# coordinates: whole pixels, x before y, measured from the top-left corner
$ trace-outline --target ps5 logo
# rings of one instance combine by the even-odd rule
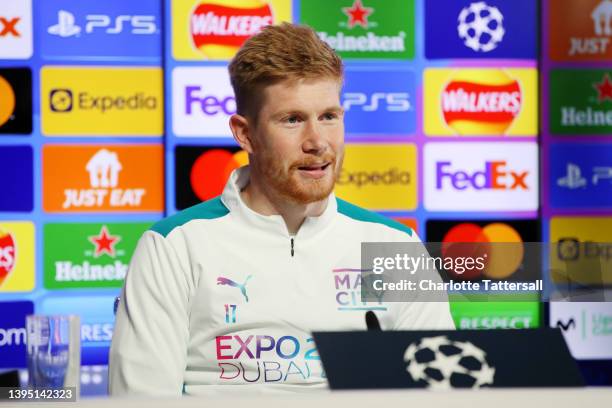
[[[370,95],[360,92],[348,92],[344,94],[344,99],[342,105],[345,111],[350,111],[352,107],[358,108],[360,107],[362,111],[369,112],[374,112],[379,110],[379,107],[391,112],[403,112],[411,110],[411,104],[409,98],[410,94],[405,92],[393,93],[375,92]]]
[[[557,179],[557,185],[560,187],[564,187],[573,190],[581,188],[586,188],[588,184],[588,180],[582,175],[582,169],[577,165],[570,162],[567,165],[566,176]],[[603,180],[607,180],[612,183],[612,167],[600,166],[596,166],[592,168],[591,185],[597,186]]]
[[[119,34],[128,31],[132,34],[139,35],[149,35],[158,33],[157,26],[154,15],[119,15],[115,17],[103,14],[90,14],[85,17],[85,33],[88,34],[103,30],[105,34]],[[82,27],[77,24],[74,14],[68,11],[60,10],[58,13],[58,22],[47,29],[49,34],[56,35],[63,38],[76,37],[81,34]]]

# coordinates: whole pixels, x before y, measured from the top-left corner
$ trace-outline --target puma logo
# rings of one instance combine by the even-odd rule
[[[230,279],[223,277],[218,277],[217,280],[217,285],[226,285],[234,287],[239,288],[241,292],[245,298],[246,302],[250,301],[246,292],[246,285],[252,276],[250,274],[242,284],[236,282]]]

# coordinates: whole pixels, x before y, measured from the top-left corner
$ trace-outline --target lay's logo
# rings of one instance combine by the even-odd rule
[[[239,47],[249,37],[257,33],[264,27],[273,23],[272,10],[268,4],[263,4],[259,7],[253,8],[246,8],[228,7],[207,3],[203,3],[196,7],[191,17],[191,35],[195,46],[200,49],[205,48],[208,44],[213,45],[233,47]]]
[[[466,135],[514,135],[535,136],[537,132],[537,75],[534,69],[460,69],[456,70],[442,69],[428,69],[425,73],[425,133],[431,136]]]
[[[290,21],[291,15],[291,1],[281,0],[201,0],[189,5],[189,1],[173,2],[173,36],[174,40],[173,49],[175,59],[182,60],[205,59],[222,60],[231,59],[242,44],[250,37],[260,32],[264,27],[284,21]]]
[[[0,286],[12,271],[14,267],[15,263],[16,247],[15,241],[11,233],[0,230]]]

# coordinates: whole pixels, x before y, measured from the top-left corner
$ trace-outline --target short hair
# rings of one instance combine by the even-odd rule
[[[295,81],[303,79],[323,78],[327,77],[343,82],[343,64],[341,59],[331,47],[319,38],[312,28],[304,25],[298,25],[287,23],[282,24],[266,26],[262,31],[246,41],[229,64],[229,71],[231,83],[235,94],[238,114],[251,117],[255,122],[262,102],[260,96],[264,87],[286,80]]]

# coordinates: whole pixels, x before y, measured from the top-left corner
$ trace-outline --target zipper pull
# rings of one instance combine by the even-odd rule
[[[291,241],[291,257],[295,256],[294,255],[294,239],[292,236]]]

